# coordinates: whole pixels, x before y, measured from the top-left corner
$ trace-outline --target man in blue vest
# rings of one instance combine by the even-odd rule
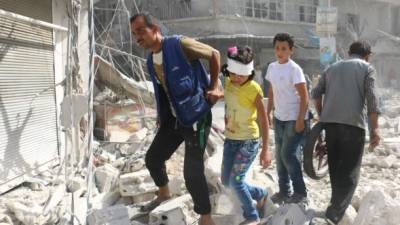
[[[130,20],[132,33],[139,46],[151,51],[147,60],[147,66],[154,86],[159,122],[159,129],[145,157],[146,166],[159,190],[156,198],[148,204],[142,207],[142,211],[150,211],[170,198],[165,162],[169,159],[183,141],[185,142],[184,177],[186,186],[193,199],[195,212],[201,215],[199,225],[215,225],[210,216],[211,208],[207,184],[204,172],[204,162],[203,157],[212,121],[211,106],[217,101],[220,94],[217,88],[218,84],[218,75],[220,64],[220,55],[218,51],[207,45],[190,38],[179,36],[163,37],[158,26],[154,22],[153,17],[147,13],[140,13],[133,16]],[[210,79],[200,61],[201,58],[209,61]]]

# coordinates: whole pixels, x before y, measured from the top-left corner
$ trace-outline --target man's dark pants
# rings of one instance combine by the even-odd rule
[[[326,213],[327,218],[336,224],[340,221],[350,203],[358,183],[363,152],[365,141],[365,130],[357,127],[343,124],[333,123],[325,123],[324,127],[326,131],[326,139],[328,154],[329,171],[332,190],[331,200]]]
[[[183,141],[185,142],[184,173],[185,182],[187,189],[191,195],[194,203],[194,211],[202,215],[211,213],[211,208],[208,189],[204,172],[204,160],[203,158],[207,141],[211,126],[212,117],[211,112],[209,114],[197,122],[197,128],[189,127],[184,127],[169,113],[169,115],[158,131],[146,155],[145,162],[148,169],[157,187],[161,187],[167,185],[169,180],[167,175],[165,162],[169,159]]]

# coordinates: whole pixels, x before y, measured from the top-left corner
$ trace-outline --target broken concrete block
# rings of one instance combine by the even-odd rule
[[[102,193],[92,198],[92,207],[95,209],[100,209],[112,206],[113,205],[119,200],[121,196],[119,192],[120,191],[112,191],[114,192],[110,192]]]
[[[130,221],[127,207],[122,205],[118,205],[114,206],[99,210],[94,210],[89,214],[87,219],[88,223],[88,225],[130,225]]]
[[[136,159],[134,160],[129,160],[126,164],[128,173],[129,172],[136,172],[141,170],[144,169],[145,165],[145,163],[144,159]]]
[[[69,192],[74,192],[80,189],[85,187],[85,180],[83,178],[79,177],[74,177],[68,180],[68,182],[67,187]]]
[[[43,208],[35,204],[31,205],[28,206],[18,202],[7,202],[6,205],[9,210],[14,213],[15,217],[21,222],[25,225],[30,225],[34,224],[37,225],[41,225],[47,223],[49,215],[45,216],[43,213]]]
[[[140,203],[149,201],[153,199],[154,199],[155,195],[156,194],[152,192],[150,193],[145,193],[140,195],[132,196],[133,203]]]
[[[211,200],[212,210],[212,214],[225,215],[239,215],[239,218],[242,213],[242,210],[240,206],[241,205],[236,196],[230,191],[225,190],[226,193],[217,194],[212,196],[211,195],[210,202]]]
[[[212,218],[215,224],[222,225],[233,225],[239,223],[237,222],[242,220],[242,217],[239,215],[212,215]]]
[[[101,163],[103,164],[112,162],[116,160],[116,155],[114,154],[112,154],[106,151],[102,151],[102,153],[97,157],[100,162]]]
[[[163,203],[152,211],[149,215],[149,225],[157,225],[161,224],[168,225],[186,225],[190,223],[187,219],[186,215],[184,214],[184,210],[191,209],[191,198],[189,194],[187,194],[174,199],[172,199]]]
[[[353,224],[355,219],[357,215],[357,213],[355,209],[350,205],[346,210],[346,211],[343,217],[339,223],[338,225],[351,225]]]
[[[143,219],[143,217],[148,215],[148,212],[145,212],[141,211],[141,205],[135,204],[133,205],[131,205],[127,206],[128,210],[128,214],[131,221],[136,220],[143,222],[141,219]]]
[[[129,138],[129,142],[135,143],[139,143],[143,141],[146,138],[148,130],[146,127],[143,128],[137,131]]]
[[[117,159],[111,163],[112,166],[120,170],[120,171],[124,168],[125,164],[125,158],[121,157]]]
[[[384,158],[379,162],[379,166],[383,168],[388,168],[392,167],[393,164],[397,162],[397,157],[393,155],[390,155]]]
[[[65,196],[66,190],[66,186],[65,184],[61,184],[56,188],[54,192],[53,191],[49,200],[43,210],[43,212],[46,216],[50,210],[54,209],[54,207],[56,207],[63,198]]]
[[[303,225],[307,225],[310,223],[310,219],[311,217],[305,212],[303,208],[296,204],[285,204],[277,210],[277,211],[273,216],[271,220],[273,225],[285,225],[290,224]]]
[[[353,225],[396,225],[400,224],[400,203],[396,201],[382,191],[380,190],[375,190],[367,193],[367,195],[362,199],[358,213],[358,214],[354,221]]]
[[[0,225],[13,225],[12,219],[7,215],[3,214],[0,214]]]
[[[119,185],[119,189],[122,197],[123,196],[135,196],[147,193],[149,193],[157,191],[158,189],[154,184],[154,183],[148,171],[146,170],[141,170],[141,171],[125,174],[120,176]]]
[[[98,188],[100,192],[109,192],[115,188],[118,181],[118,177],[120,173],[120,171],[109,164],[104,164],[106,165],[97,168],[95,172],[96,185]]]
[[[126,205],[130,205],[134,203],[132,197],[128,196],[125,197],[121,196],[117,202],[116,201],[115,205],[119,204]]]
[[[130,155],[134,154],[137,150],[138,149],[133,146],[129,144],[123,144],[125,145],[121,145],[119,149],[120,152],[124,155]]]
[[[146,225],[137,221],[131,221],[130,225]]]

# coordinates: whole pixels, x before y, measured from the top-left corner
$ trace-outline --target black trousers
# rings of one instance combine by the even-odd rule
[[[209,214],[211,211],[208,188],[204,172],[204,154],[207,141],[211,126],[212,117],[211,112],[206,116],[197,122],[197,128],[189,127],[184,127],[177,122],[175,118],[171,116],[166,123],[161,126],[156,135],[146,155],[145,160],[146,165],[156,185],[159,187],[167,185],[169,180],[167,175],[165,162],[169,159],[183,141],[185,142],[184,171],[184,176],[186,187],[192,197],[194,204],[194,211],[199,214]]]
[[[332,192],[330,203],[326,212],[326,215],[328,219],[337,224],[343,216],[350,203],[358,183],[363,152],[365,141],[365,130],[357,127],[343,124],[331,123],[325,123],[324,127],[326,131],[326,141],[327,145],[329,170]]]

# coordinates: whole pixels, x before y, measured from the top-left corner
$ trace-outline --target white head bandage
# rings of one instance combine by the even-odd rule
[[[241,63],[232,59],[228,58],[227,61],[227,66],[228,64],[227,70],[230,72],[238,75],[249,76],[251,75],[253,70],[254,70],[253,61],[249,62],[251,63],[245,64]]]

